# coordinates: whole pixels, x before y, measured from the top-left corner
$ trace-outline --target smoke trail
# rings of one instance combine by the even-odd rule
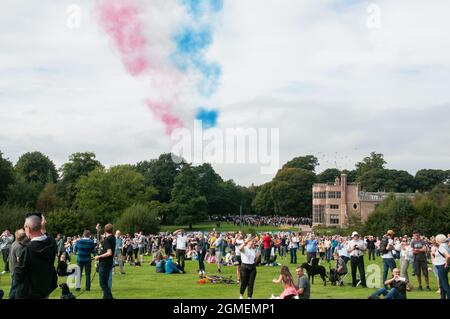
[[[219,113],[217,110],[207,110],[206,108],[200,107],[197,112],[196,117],[197,120],[202,121],[202,125],[204,129],[212,128],[216,126],[217,124],[217,120]]]
[[[144,35],[142,24],[139,18],[139,9],[135,3],[125,0],[105,0],[97,6],[99,22],[105,31],[112,39],[116,48],[121,55],[122,61],[129,74],[133,76],[141,76],[147,72],[152,77],[167,76],[160,73],[157,68],[159,61],[152,64],[148,56],[147,50],[150,50],[149,42]],[[169,134],[175,129],[183,126],[182,122],[177,116],[173,114],[169,103],[158,101],[150,100],[146,102],[153,115],[164,124],[167,134]]]
[[[183,72],[187,72],[192,69],[201,75],[201,79],[198,84],[197,91],[204,97],[209,98],[216,92],[219,86],[220,79],[222,72],[219,63],[207,61],[205,54],[206,50],[212,45],[213,39],[213,29],[210,24],[205,22],[212,13],[216,13],[222,10],[223,6],[223,0],[179,0],[181,4],[185,6],[192,19],[192,25],[184,25],[173,38],[176,45],[176,52],[171,56],[177,68]],[[217,124],[218,110],[212,110],[208,111],[200,106],[197,111],[197,119],[203,118],[207,123],[203,126],[206,128],[213,127]],[[213,119],[205,114],[215,114]]]

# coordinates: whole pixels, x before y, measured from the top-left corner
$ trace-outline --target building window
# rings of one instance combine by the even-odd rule
[[[323,205],[314,205],[313,208],[313,223],[316,223],[323,224],[325,220],[325,206]]]
[[[313,194],[313,198],[316,199],[326,199],[326,192],[314,192]]]
[[[353,210],[354,208],[356,210],[358,207],[359,206],[355,203],[353,206]]]
[[[335,209],[335,210],[339,209],[339,205],[335,204],[331,204],[327,206],[329,207],[327,208],[331,209]]]
[[[339,224],[339,215],[333,214],[331,214],[330,217],[330,224]]]
[[[328,194],[327,198],[328,197],[330,199],[340,199],[341,197],[341,192],[339,191],[329,191]]]

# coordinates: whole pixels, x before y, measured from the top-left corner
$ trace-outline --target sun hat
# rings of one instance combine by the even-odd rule
[[[356,236],[359,236],[358,232],[354,231],[351,236],[352,238]]]

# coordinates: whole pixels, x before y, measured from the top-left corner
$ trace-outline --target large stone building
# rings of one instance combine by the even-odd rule
[[[373,211],[376,205],[388,197],[390,193],[379,192],[375,193],[363,192],[359,183],[347,183],[347,174],[342,174],[340,178],[337,177],[335,183],[319,184],[313,184],[313,226],[321,225],[329,227],[330,226],[342,227],[347,225],[349,215],[354,214],[361,217],[363,223]],[[396,194],[396,196],[414,196],[414,194],[408,194]]]

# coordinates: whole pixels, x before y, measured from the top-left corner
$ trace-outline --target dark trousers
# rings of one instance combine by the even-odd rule
[[[11,288],[9,294],[9,299],[15,299],[16,292],[17,286],[16,282],[15,281],[13,277],[11,283]]]
[[[4,249],[0,252],[2,252],[2,255],[5,266],[4,265],[4,270],[7,272],[9,272],[9,249]]]
[[[302,254],[304,257],[305,253],[305,247],[306,246],[302,245]]]
[[[290,263],[292,264],[296,264],[297,262],[297,248],[290,248]]]
[[[370,248],[369,250],[368,248],[368,259],[371,260],[371,259],[375,260],[375,250],[374,248]]]
[[[450,301],[450,288],[448,278],[448,272],[445,268],[444,265],[439,265],[441,266],[436,266],[438,273],[439,282],[441,299],[449,299]]]
[[[307,263],[310,263],[311,259],[316,258],[316,252],[307,252]]]
[[[178,265],[179,265],[181,270],[184,271],[185,267],[185,250],[178,249],[177,251],[176,249],[177,261]]]
[[[256,276],[256,266],[254,265],[242,264],[241,267],[240,271],[241,279],[240,294],[243,295],[248,286],[248,297],[251,298],[253,294],[254,284]]]
[[[383,285],[387,278],[387,277],[389,269],[391,270],[391,273],[396,267],[396,263],[394,259],[395,258],[382,258],[383,262]]]
[[[271,248],[265,248],[264,251],[264,259],[265,263],[269,263],[270,260]]]
[[[112,265],[106,265],[100,262],[99,267],[99,278],[100,286],[103,291],[103,299],[113,299],[112,293],[110,288],[109,285],[109,279],[112,272]]]
[[[199,269],[200,271],[204,271],[205,269],[204,261],[206,253],[206,251],[200,251],[198,254]]]
[[[358,257],[352,256],[351,257],[351,266],[352,280],[352,284],[354,287],[358,284],[357,283],[356,277],[357,269],[359,270],[360,278],[362,286],[366,287],[365,269],[364,264],[364,260],[363,256]]]
[[[83,273],[83,269],[85,269],[86,275],[86,290],[90,291],[91,279],[91,270],[92,266],[90,261],[86,263],[78,263],[78,265],[80,268],[80,283],[82,278]]]

